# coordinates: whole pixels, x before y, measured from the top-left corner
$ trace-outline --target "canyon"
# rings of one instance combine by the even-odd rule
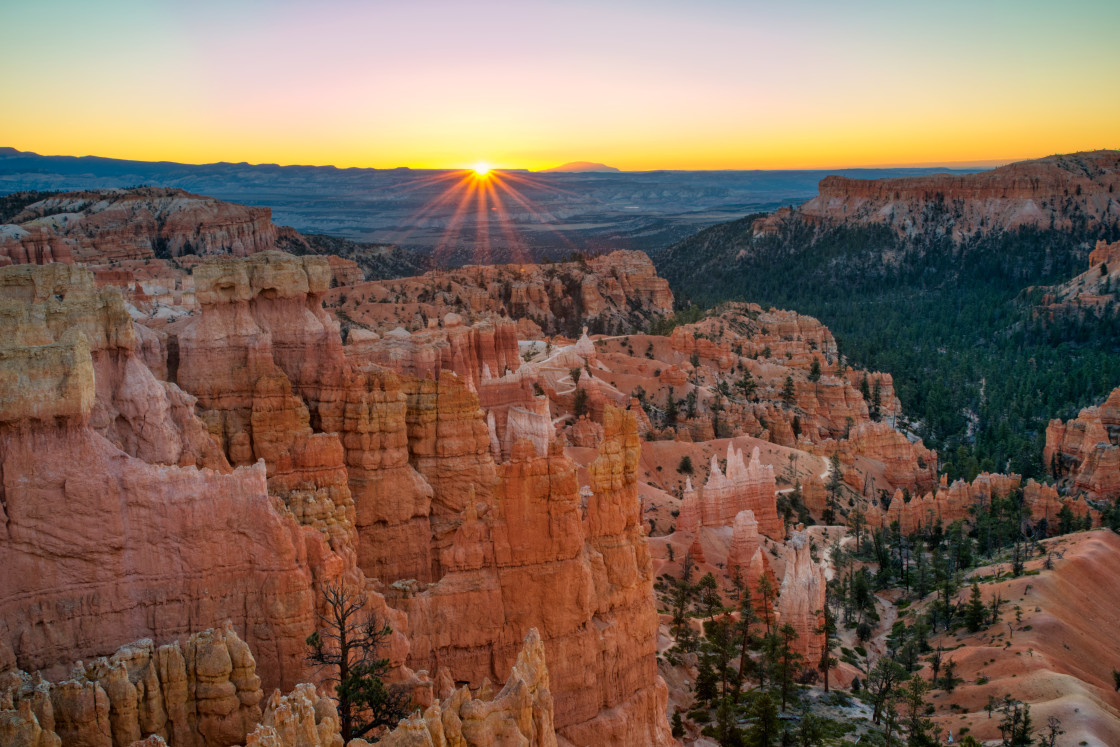
[[[306,640],[324,609],[323,588],[344,586],[393,631],[385,645],[389,681],[409,694],[412,715],[378,735],[389,745],[671,745],[670,714],[690,709],[697,657],[669,662],[671,621],[656,590],[670,579],[712,573],[728,620],[741,589],[772,588],[762,611],[793,630],[791,646],[810,675],[821,666],[826,588],[838,577],[834,550],[875,532],[922,535],[973,522],[997,499],[1021,495],[1025,528],[1054,536],[1062,512],[1095,525],[1120,492],[1113,434],[1120,390],[1071,421],[1051,421],[1043,456],[1058,484],[993,471],[951,482],[941,471],[942,458],[910,429],[891,373],[853,368],[829,328],[811,316],[756,304],[727,303],[689,321],[647,255],[631,250],[544,264],[471,265],[397,278],[375,278],[352,256],[277,250],[303,240],[271,222],[268,212],[159,188],[59,196],[27,205],[0,232],[0,522],[0,656],[0,737],[30,744],[337,746],[338,717],[325,676],[308,662]],[[864,673],[846,662],[834,675],[847,686]],[[705,743],[695,723],[682,735],[687,743]]]

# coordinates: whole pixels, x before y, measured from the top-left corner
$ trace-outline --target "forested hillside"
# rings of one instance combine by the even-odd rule
[[[680,302],[706,306],[734,298],[793,310],[820,318],[836,335],[841,350],[855,366],[893,373],[897,393],[918,434],[938,449],[951,478],[970,478],[979,470],[1015,471],[1035,478],[1045,473],[1041,458],[1046,422],[1053,417],[1069,418],[1120,384],[1120,325],[1112,308],[1093,314],[1052,319],[1040,317],[1033,308],[1040,286],[1064,281],[1087,268],[1087,254],[1097,239],[1117,240],[1117,226],[1057,230],[1022,227],[953,240],[949,231],[906,237],[886,224],[834,224],[804,218],[795,211],[780,218],[768,217],[766,231],[756,231],[756,215],[711,228],[653,255],[660,274],[669,279]]]

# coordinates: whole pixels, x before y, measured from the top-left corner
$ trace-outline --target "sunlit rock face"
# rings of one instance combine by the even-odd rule
[[[652,568],[640,522],[636,479],[640,449],[636,419],[613,405],[615,391],[599,385],[579,439],[596,453],[581,494],[578,466],[563,453],[537,373],[522,367],[512,324],[485,320],[468,326],[449,318],[431,337],[438,355],[429,358],[419,343],[394,359],[342,344],[338,323],[321,308],[332,275],[327,260],[264,251],[243,259],[213,258],[195,264],[191,283],[197,311],[154,332],[133,322],[111,277],[100,288],[89,271],[61,264],[7,268],[0,280],[0,321],[6,328],[0,360],[0,435],[6,533],[0,558],[18,573],[0,583],[0,606],[11,662],[32,670],[109,652],[122,640],[151,638],[158,647],[229,619],[256,651],[263,687],[290,687],[308,675],[303,638],[314,628],[317,584],[332,581],[367,587],[370,602],[397,630],[388,652],[398,680],[412,677],[405,664],[434,671],[446,664],[463,681],[501,680],[514,664],[520,641],[533,626],[555,667],[550,679],[557,731],[576,743],[669,744],[664,685],[656,675]],[[569,354],[575,365],[588,365],[596,348],[585,338]],[[659,296],[637,273],[625,292]],[[289,701],[282,722],[297,728],[300,703]],[[53,546],[51,563],[41,566],[34,553]],[[36,371],[35,386],[26,387],[18,377]]]
[[[1070,231],[1075,221],[1084,221],[1090,230],[1116,221],[1112,194],[1120,188],[1120,151],[1096,151],[1055,156],[1012,164],[984,172],[962,175],[938,174],[915,177],[870,180],[831,176],[822,179],[818,196],[801,206],[797,212],[807,218],[853,224],[884,223],[907,235],[947,233],[956,241],[972,235],[1027,226]],[[755,231],[765,231],[765,223],[760,223]]]
[[[420,276],[363,283],[330,292],[326,304],[362,328],[374,331],[381,339],[399,327],[415,332],[428,326],[428,320],[445,318],[451,312],[469,324],[486,319],[511,319],[522,332],[565,334],[575,338],[583,326],[590,326],[592,333],[627,333],[640,330],[653,319],[672,314],[673,297],[666,280],[659,278],[648,256],[638,251],[617,251],[584,261],[547,264],[472,265],[449,270],[435,270]],[[492,375],[500,375],[505,368],[491,366]]]
[[[539,628],[550,665],[557,730],[574,743],[671,743],[664,718],[665,687],[656,676],[651,564],[639,523],[636,472],[640,448],[635,420],[627,413],[607,407],[598,458],[589,466],[590,496],[583,506],[575,466],[555,443],[542,456],[530,438],[516,442],[509,460],[493,466],[486,440],[480,436],[461,443],[475,445],[429,462],[421,471],[434,476],[434,503],[443,505],[446,541],[435,531],[442,578],[428,588],[402,583],[390,590],[389,602],[408,614],[413,667],[433,671],[441,665],[474,684],[500,677],[517,652],[513,645],[531,625]],[[448,421],[458,433],[478,433],[477,426],[465,430],[461,413]],[[472,423],[483,423],[476,403]],[[557,600],[556,589],[564,589],[563,600]]]
[[[82,191],[61,193],[30,204],[11,219],[11,224],[0,228],[0,264],[44,264],[48,262],[107,262],[165,256],[225,254],[243,256],[275,248],[277,229],[271,222],[271,211],[267,208],[246,206],[192,194],[178,189],[139,188],[127,190]]]
[[[307,410],[275,377],[262,377],[245,394],[244,423],[255,421],[261,461],[231,469],[221,429],[195,416],[194,399],[173,384],[157,380],[137,354],[144,336],[128,318],[117,290],[96,287],[88,270],[57,265],[0,268],[0,495],[3,514],[0,562],[8,571],[0,579],[0,632],[12,663],[31,671],[112,651],[124,639],[151,638],[161,644],[230,619],[257,651],[261,675],[267,685],[289,687],[307,675],[304,638],[314,625],[315,582],[344,579],[365,585],[354,563],[345,474],[339,449],[314,450],[325,441],[306,426]],[[407,643],[397,635],[390,658],[399,667],[407,653]],[[333,510],[309,510],[324,494]],[[295,485],[297,472],[310,477],[308,483]],[[279,448],[292,444],[300,459]]]

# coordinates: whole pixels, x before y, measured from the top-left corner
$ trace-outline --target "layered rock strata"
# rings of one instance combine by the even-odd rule
[[[1081,493],[1093,500],[1114,500],[1120,496],[1120,387],[1112,392],[1100,406],[1083,409],[1076,419],[1070,421],[1052,420],[1047,427],[1043,459],[1053,475],[1074,493]]]
[[[656,676],[651,562],[641,532],[636,475],[639,447],[635,420],[624,412],[609,407],[605,412],[599,457],[588,467],[591,491],[583,505],[575,466],[555,443],[543,457],[527,439],[515,446],[510,461],[497,465],[497,478],[489,492],[468,491],[449,543],[440,551],[442,579],[425,589],[403,581],[390,591],[390,602],[408,614],[413,665],[434,671],[443,665],[475,684],[498,676],[513,660],[517,644],[531,624],[539,627],[550,662],[558,732],[574,743],[670,744],[663,715],[664,686]],[[565,589],[566,603],[557,603],[554,589]],[[471,627],[456,626],[454,620],[471,618]],[[477,469],[469,460],[462,465],[469,474]]]
[[[262,454],[271,454],[274,476],[265,461],[231,470],[220,446],[193,412],[194,400],[166,382],[158,382],[137,356],[139,329],[130,322],[115,288],[96,289],[89,271],[58,264],[3,268],[0,273],[0,560],[7,571],[0,580],[0,638],[9,642],[12,661],[29,671],[108,652],[122,638],[178,639],[201,627],[232,620],[259,652],[261,674],[269,684],[289,687],[306,674],[304,638],[313,626],[316,582],[349,579],[362,586],[347,543],[353,530],[332,511],[310,509],[315,490],[294,475],[329,476],[346,516],[345,472],[322,464],[342,458],[319,456],[303,463],[278,450],[279,441],[257,438]],[[302,408],[282,386],[258,390],[258,408],[245,411],[246,422],[258,419],[257,435],[275,430],[259,424]],[[397,637],[391,659],[399,666],[408,646]],[[269,495],[272,491],[303,495],[286,505]],[[313,435],[295,428],[294,443],[314,443]]]
[[[776,484],[773,466],[761,464],[757,446],[753,449],[749,463],[745,463],[742,452],[729,442],[726,461],[726,473],[722,471],[717,459],[713,456],[708,478],[697,499],[699,526],[730,526],[740,512],[750,511],[758,523],[760,532],[774,540],[784,540],[785,526],[776,509]],[[692,520],[690,515],[685,522],[691,524]]]
[[[196,195],[177,189],[139,188],[135,189],[59,193],[29,205],[0,231],[0,255],[14,264],[54,261],[102,262],[191,254],[229,254],[243,256],[275,247],[277,233],[268,208],[245,206]]]
[[[39,744],[88,745],[99,747],[117,747],[155,736],[171,747],[208,747],[243,744],[261,719],[261,680],[256,674],[256,663],[249,649],[229,625],[191,635],[182,646],[177,642],[157,647],[148,638],[123,647],[110,657],[100,657],[86,664],[78,662],[64,680],[53,683],[14,669],[0,675],[0,707],[20,712],[21,731],[29,736],[39,726]]]
[[[821,180],[818,196],[798,208],[799,215],[834,222],[887,224],[906,235],[946,233],[956,240],[979,234],[1026,226],[1070,231],[1076,221],[1091,229],[1115,224],[1120,204],[1120,152],[1113,149],[1062,155],[1015,163],[988,171],[961,175],[939,174],[906,178],[869,180],[830,176]]]
[[[466,685],[454,690],[447,670],[442,670],[439,679],[443,684],[439,699],[421,713],[417,712],[379,740],[384,747],[484,747],[501,744],[516,744],[528,747],[555,747],[557,740],[553,718],[553,702],[544,645],[536,629],[530,629],[502,689],[491,697],[485,697],[489,682],[484,684],[476,698]],[[366,745],[363,740],[351,745]]]
[[[643,252],[619,251],[585,261],[539,265],[466,266],[452,270],[431,271],[421,276],[357,284],[330,294],[327,304],[358,326],[382,334],[403,325],[414,331],[428,327],[429,320],[442,318],[451,311],[472,322],[483,318],[506,317],[533,324],[537,331],[574,336],[582,326],[589,323],[595,332],[627,333],[647,325],[654,318],[672,313],[673,297],[666,280],[657,277],[653,264]]]

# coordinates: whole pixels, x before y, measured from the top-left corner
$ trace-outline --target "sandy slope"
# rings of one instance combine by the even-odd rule
[[[978,633],[944,637],[943,645],[958,665],[958,674],[966,681],[950,695],[939,691],[935,697],[938,723],[958,737],[963,726],[980,740],[998,738],[999,714],[989,718],[985,709],[990,695],[1000,700],[1007,695],[1029,703],[1036,728],[1044,727],[1048,715],[1058,716],[1066,732],[1059,740],[1060,745],[1120,745],[1120,694],[1113,689],[1112,670],[1120,667],[1120,536],[1105,529],[1049,540],[1044,546],[1055,549],[1054,571],[981,585],[986,601],[998,593],[1006,600],[1000,622]],[[1044,558],[1028,563],[1028,570],[1042,569]],[[997,566],[979,570],[976,575],[992,576]],[[1015,623],[1015,605],[1022,609],[1022,623]],[[986,684],[976,684],[981,677],[990,678]]]

